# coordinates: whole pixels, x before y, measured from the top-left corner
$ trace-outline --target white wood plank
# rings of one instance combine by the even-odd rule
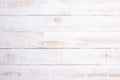
[[[90,66],[92,65],[82,66],[84,65],[80,66],[81,65],[73,66],[48,66],[32,65],[16,65],[16,66],[14,65],[10,66],[8,65],[4,66],[6,65],[1,65],[0,70],[0,80],[119,80],[120,78],[120,67],[118,66],[106,66],[96,65]]]
[[[34,33],[18,32],[1,32],[0,35],[0,48],[120,48],[120,32],[46,32]]]
[[[116,16],[0,16],[0,31],[22,31],[35,32],[52,31],[120,31],[120,17]]]
[[[109,64],[120,64],[120,49],[16,49],[18,50],[14,49],[0,49],[0,64],[106,64],[104,65]]]
[[[0,15],[120,15],[120,0],[0,0]]]

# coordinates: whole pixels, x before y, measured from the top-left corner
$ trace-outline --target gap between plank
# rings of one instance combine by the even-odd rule
[[[0,15],[1,16],[120,16],[120,15]]]
[[[1,49],[120,49],[120,48],[0,48]]]
[[[47,66],[82,66],[80,65],[85,66],[89,66],[87,65],[92,66],[105,66],[103,65],[108,66],[120,66],[120,64],[0,64],[1,65],[34,65]]]

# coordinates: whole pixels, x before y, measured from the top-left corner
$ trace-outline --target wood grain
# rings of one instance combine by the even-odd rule
[[[57,31],[55,32],[60,31],[58,32],[65,31],[63,32],[68,31],[96,31],[96,32],[101,31],[120,31],[120,17],[118,16],[0,16],[0,31],[18,31],[35,32],[40,32]]]
[[[120,15],[120,1],[118,0],[51,0],[53,1],[49,0],[0,0],[0,15]]]
[[[1,32],[0,35],[0,48],[120,48],[120,32],[41,32],[37,33],[23,32]]]
[[[120,49],[0,49],[0,64],[5,64],[9,65],[10,64],[14,65],[19,64],[36,64],[34,65],[39,64],[44,65],[48,64],[46,65],[52,64],[59,65],[63,64],[64,65],[69,64],[73,65],[80,64],[84,64],[88,65],[89,63],[89,65],[94,64],[113,64],[111,65],[116,64],[114,65],[119,64],[120,64]]]
[[[0,0],[0,80],[120,80],[120,0]]]
[[[120,78],[120,67],[116,65],[117,66],[107,66],[103,65],[105,66],[99,65],[91,65],[85,66],[83,65],[79,66],[81,65],[73,66],[47,66],[31,65],[11,65],[13,66],[8,65],[4,66],[6,65],[1,65],[0,70],[0,79],[3,80],[27,80],[25,79],[30,80],[62,80],[60,79],[67,80],[97,80],[95,79],[100,80],[119,80]]]

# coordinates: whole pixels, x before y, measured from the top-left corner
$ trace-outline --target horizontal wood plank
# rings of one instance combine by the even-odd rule
[[[120,32],[41,32],[37,33],[23,32],[1,32],[0,35],[0,48],[120,48]]]
[[[95,65],[91,65],[85,66],[83,65],[79,66],[81,65],[73,66],[48,66],[32,65],[15,65],[17,66],[13,65],[12,66],[6,65],[1,65],[0,70],[0,80],[62,80],[60,79],[65,80],[97,80],[95,79],[100,80],[119,80],[120,78],[120,67],[118,66],[107,66]]]
[[[0,16],[0,31],[22,31],[35,32],[52,31],[120,31],[120,17],[116,16]]]
[[[46,64],[44,65],[53,64],[82,64],[106,64],[104,65],[109,64],[120,64],[120,49],[0,49],[0,64],[16,64],[14,65],[19,64],[36,64],[34,65],[39,64],[43,65]]]
[[[51,0],[53,1],[49,0],[0,0],[0,15],[120,15],[120,0]]]

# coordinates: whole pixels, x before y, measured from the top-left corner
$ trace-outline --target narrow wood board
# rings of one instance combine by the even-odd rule
[[[120,0],[0,0],[0,15],[120,15]]]
[[[34,65],[39,64],[44,65],[53,64],[58,65],[56,64],[60,65],[62,64],[64,65],[69,64],[74,65],[83,64],[87,65],[88,64],[103,64],[101,65],[111,64],[113,65],[120,64],[120,49],[0,49],[0,64],[5,64],[9,65],[10,64],[14,65],[19,64],[36,64]]]
[[[28,32],[1,32],[0,35],[0,48],[120,48],[120,32],[41,32],[37,33],[33,32],[34,33]]]
[[[57,66],[46,65],[48,66],[41,65],[43,66],[39,65],[1,65],[0,70],[0,80],[62,80],[60,79],[65,80],[119,80],[120,78],[120,67],[116,65],[116,66],[94,65],[76,65],[70,66],[68,65],[64,66],[58,65],[60,66],[55,65]]]
[[[0,16],[0,31],[18,31],[35,32],[41,32],[56,31],[56,32],[59,31],[59,32],[64,31],[64,32],[67,31],[80,31],[78,32],[87,31],[85,32],[90,31],[99,32],[104,31],[120,31],[120,17],[118,16]]]

